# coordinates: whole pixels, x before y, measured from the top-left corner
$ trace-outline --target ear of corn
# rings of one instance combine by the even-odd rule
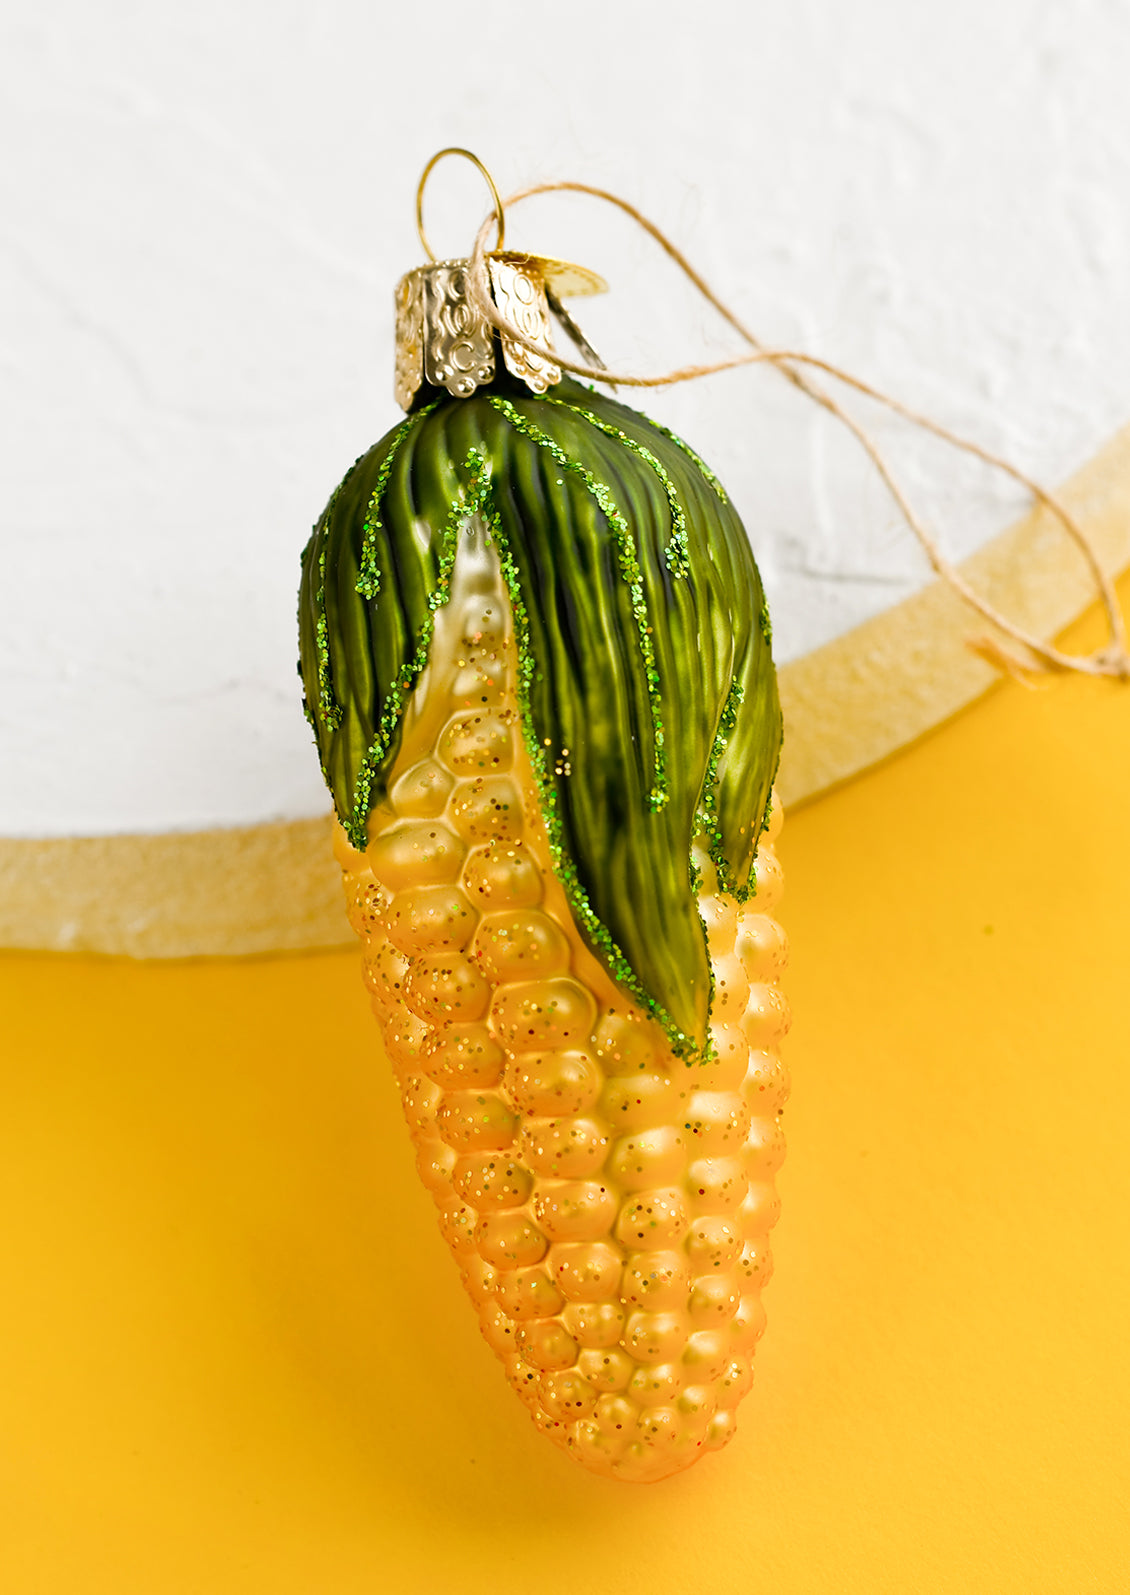
[[[786,1083],[776,1049],[789,1019],[778,985],[786,942],[772,914],[781,886],[773,845],[781,814],[768,800],[780,731],[759,586],[741,527],[698,461],[632,412],[562,383],[569,405],[484,394],[413,417],[346,477],[306,552],[301,611],[306,698],[339,815],[338,850],[352,923],[364,942],[364,972],[426,1182],[486,1335],[538,1426],[594,1471],[635,1481],[662,1478],[729,1440],[761,1327]]]

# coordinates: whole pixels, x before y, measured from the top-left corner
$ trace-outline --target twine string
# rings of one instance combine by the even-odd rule
[[[1125,625],[1117,594],[1087,533],[1061,499],[1008,460],[962,436],[825,359],[802,351],[769,348],[755,336],[712,288],[667,235],[629,201],[605,189],[579,182],[559,181],[532,185],[516,192],[503,203],[507,208],[539,194],[571,191],[597,198],[623,211],[651,237],[752,351],[649,376],[619,372],[554,353],[555,362],[570,373],[608,385],[647,388],[671,385],[744,366],[767,363],[847,428],[864,450],[936,574],[971,608],[1025,651],[1022,656],[990,635],[968,639],[968,646],[993,665],[1026,682],[1037,672],[1073,672],[1130,681],[1130,664]],[[1109,629],[1109,643],[1091,655],[1067,655],[1013,622],[973,588],[945,554],[905,494],[872,433],[826,388],[814,380],[808,371],[817,371],[960,450],[1005,473],[1055,518],[1080,549],[1099,593]],[[490,291],[486,260],[488,237],[497,220],[493,212],[479,229],[468,265],[470,298],[487,321],[520,346],[538,355],[545,352],[496,306]]]

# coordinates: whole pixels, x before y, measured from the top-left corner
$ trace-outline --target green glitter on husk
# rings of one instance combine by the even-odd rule
[[[649,418],[649,424],[673,443],[693,462],[704,479],[722,503],[728,505],[729,499],[718,478],[689,444],[673,431],[662,424]]]
[[[403,442],[416,425],[437,406],[438,400],[408,417],[394,433],[378,474],[362,527],[362,547],[359,570],[355,585],[358,594],[370,601],[376,599],[380,592],[381,574],[377,561],[376,550],[377,536],[381,529],[380,507],[394,463]]]
[[[641,458],[658,477],[668,501],[671,517],[671,535],[664,555],[667,568],[675,577],[685,577],[689,571],[686,517],[685,512],[670,476],[653,452],[634,439],[624,430],[602,420],[587,408],[572,404],[567,401],[547,396],[546,402],[559,405],[580,416],[596,428]]]
[[[698,815],[700,834],[716,870],[720,888],[743,904],[756,892],[756,858],[751,866],[746,884],[736,881],[725,854],[723,837],[717,807],[718,767],[736,723],[744,692],[739,682],[733,682],[722,709],[707,765]]]
[[[568,456],[559,444],[505,398],[492,394],[490,402],[521,433],[547,452],[561,468],[575,475],[584,485],[599,507],[613,535],[622,576],[629,589],[645,671],[653,727],[654,773],[649,803],[653,811],[659,811],[668,801],[665,748],[666,737],[661,711],[660,681],[652,640],[652,620],[644,593],[637,552],[628,523],[616,504],[610,489],[588,469]]]
[[[334,696],[328,638],[328,625],[325,609],[325,582],[326,550],[324,542],[318,558],[319,583],[315,597],[317,612],[316,626],[318,694],[317,711],[325,727],[331,731],[337,730],[342,723],[343,711]],[[336,491],[326,512],[325,525],[327,536],[337,495]]]

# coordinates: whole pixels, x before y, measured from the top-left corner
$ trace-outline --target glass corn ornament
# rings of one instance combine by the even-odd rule
[[[487,256],[493,299],[539,349],[497,335],[469,298],[466,262],[432,262],[398,286],[397,396],[408,417],[355,463],[333,494],[303,554],[299,633],[305,704],[337,813],[336,842],[351,923],[363,942],[363,971],[428,1189],[486,1337],[538,1427],[596,1473],[641,1482],[669,1476],[730,1439],[762,1326],[786,1078],[776,1049],[789,1021],[779,986],[786,940],[773,915],[782,884],[774,847],[781,814],[771,792],[782,732],[764,594],[745,532],[717,479],[687,444],[627,407],[561,376],[549,337],[549,303],[604,285],[576,267],[500,249]]]

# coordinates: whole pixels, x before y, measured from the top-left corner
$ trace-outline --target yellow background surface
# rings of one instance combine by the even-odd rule
[[[162,964],[13,954],[0,961],[5,1050],[0,1158],[4,1295],[0,1323],[0,1584],[6,1595],[355,1595],[498,1595],[539,1591],[746,1592],[1122,1591],[1130,1587],[1130,1145],[1130,689],[1069,679],[1036,693],[1009,684],[889,763],[792,816],[785,829],[794,1087],[768,1328],[735,1444],[678,1479],[644,1488],[590,1478],[536,1433],[480,1337],[420,1186],[353,953],[246,962]]]

